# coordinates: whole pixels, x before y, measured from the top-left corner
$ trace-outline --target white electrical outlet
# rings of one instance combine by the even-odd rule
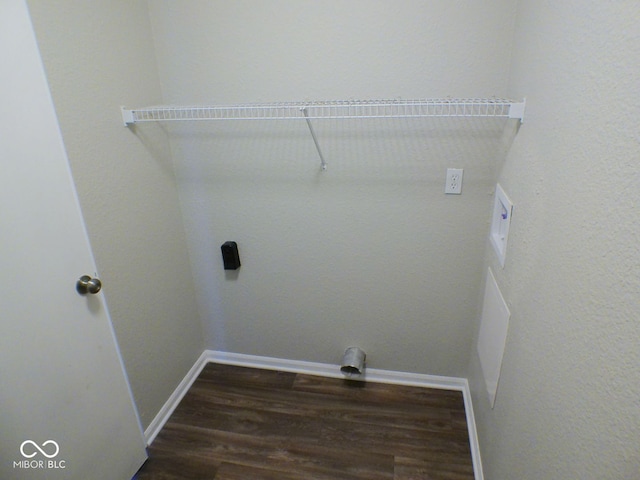
[[[445,194],[461,194],[463,174],[463,169],[449,168],[447,170],[445,188]]]

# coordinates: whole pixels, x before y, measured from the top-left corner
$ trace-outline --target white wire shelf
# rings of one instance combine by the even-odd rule
[[[248,104],[212,106],[160,106],[130,109],[121,106],[123,121],[126,126],[141,122],[173,121],[220,120],[307,119],[386,118],[455,117],[502,117],[523,120],[525,105],[525,101],[516,102],[508,99],[452,99],[448,99],[339,101]]]

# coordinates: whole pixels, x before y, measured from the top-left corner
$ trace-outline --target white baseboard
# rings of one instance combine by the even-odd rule
[[[145,437],[149,446],[151,444],[200,373],[207,363],[216,363],[321,376],[333,378],[346,378],[340,371],[340,365],[335,365],[242,354],[210,350],[205,350],[184,378],[145,431]],[[476,480],[484,480],[482,469],[475,419],[473,412],[472,401],[468,381],[464,378],[439,376],[367,368],[363,375],[350,377],[354,380],[382,383],[461,391],[463,395],[473,465]]]
[[[336,365],[303,361],[258,356],[210,350],[208,356],[210,362],[233,365],[314,375],[335,378],[346,378],[340,371],[340,366]],[[352,380],[367,381],[373,382],[455,390],[462,391],[466,385],[466,379],[385,370],[373,369],[367,367],[362,375],[350,377]]]
[[[144,434],[147,445],[151,445],[154,440],[169,419],[171,415],[182,399],[186,394],[205,366],[210,362],[209,357],[209,351],[205,350],[194,364],[154,418],[148,427],[145,429]]]
[[[479,441],[477,432],[471,393],[467,379],[463,379],[465,384],[462,390],[465,407],[465,411],[472,459],[474,471],[475,480],[484,480],[482,465],[479,446]]]

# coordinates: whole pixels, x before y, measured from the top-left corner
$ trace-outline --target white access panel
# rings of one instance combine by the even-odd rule
[[[477,347],[482,371],[492,409],[495,401],[507,335],[510,312],[496,282],[492,271],[489,267],[487,275],[481,320]]]

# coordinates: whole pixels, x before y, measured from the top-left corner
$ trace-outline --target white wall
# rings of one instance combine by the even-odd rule
[[[517,137],[499,178],[515,205],[505,268],[501,270],[492,251],[486,251],[486,266],[492,266],[512,313],[495,409],[489,409],[476,357],[471,360],[471,379],[486,479],[633,479],[640,477],[640,343],[640,265],[638,207],[640,203],[640,137],[638,132],[640,69],[640,5],[637,1],[601,2],[542,2],[530,0],[520,2],[515,39],[511,94],[528,96],[526,122]]]
[[[448,375],[465,375],[482,273],[482,259],[496,167],[500,162],[504,122],[462,121],[462,120],[317,122],[316,128],[329,169],[320,174],[318,157],[304,122],[230,122],[169,126],[192,262],[209,348],[250,354],[337,363],[345,347],[355,343],[367,351],[370,367]],[[153,1],[149,6],[165,103],[187,104],[376,98],[503,95],[506,90],[515,7],[510,0],[487,2],[396,1],[392,2],[284,0],[267,2],[255,1]],[[239,242],[242,268],[234,274],[224,272],[219,248],[227,239]],[[446,167],[465,168],[463,196],[443,195]]]
[[[176,186],[166,135],[159,129],[149,129],[137,136],[123,126],[119,110],[119,105],[140,102],[159,102],[161,97],[147,11],[145,2],[81,1],[54,2],[35,0],[28,2],[87,227],[117,336],[142,423],[146,427],[203,350],[203,345]]]

